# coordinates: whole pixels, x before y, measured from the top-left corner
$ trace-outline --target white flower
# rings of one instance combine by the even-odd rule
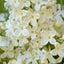
[[[29,31],[26,29],[25,28],[22,32],[22,33],[24,36],[28,36],[29,35]]]
[[[17,61],[15,64],[25,64],[25,61],[23,60],[23,56],[20,55],[22,54],[18,54]]]
[[[30,1],[28,0],[21,0],[23,1],[19,0],[20,4],[20,5],[21,8],[25,7],[29,7],[30,5]]]
[[[41,64],[48,64],[48,63],[47,59],[43,59],[45,60],[42,60]]]
[[[38,11],[40,10],[41,5],[47,5],[48,3],[48,2],[41,0],[36,0],[38,1],[34,0],[31,0],[31,2],[35,4],[35,10]]]
[[[56,34],[56,32],[55,31],[51,31],[49,32],[43,32],[42,35],[43,33],[42,38],[43,36],[42,41],[42,45],[45,45],[49,42],[54,45],[56,45],[57,42],[56,41],[54,38],[54,37]]]
[[[36,28],[37,27],[32,27],[31,29],[30,25],[27,29],[29,30],[29,35],[30,35],[32,40],[36,38],[36,32],[35,34]]]
[[[60,25],[62,24],[59,18],[56,23],[56,27],[62,26]]]
[[[21,51],[21,49],[19,47],[17,48],[11,52],[15,53],[14,54],[14,57],[17,58]]]
[[[54,55],[58,55],[57,54],[61,57],[64,57],[64,50],[63,52],[64,48],[64,44],[58,44],[60,43],[56,44],[55,49],[53,51]]]
[[[34,11],[34,13],[29,11],[27,16],[24,21],[26,21],[24,22],[30,21],[33,26],[37,26],[37,18],[38,20],[40,16],[39,13],[35,13]]]
[[[13,37],[12,40],[11,44],[14,46],[18,46],[18,44],[17,39]]]
[[[9,39],[6,37],[4,37],[0,36],[0,46],[9,46]]]
[[[13,48],[14,47],[8,46],[10,47],[1,47],[1,49],[5,52],[1,54],[1,58],[9,57],[10,58],[14,57],[14,53],[12,52]]]
[[[33,41],[32,40],[30,44],[32,48],[37,50],[38,48],[39,50],[39,44],[37,42]]]
[[[37,55],[31,55],[31,52],[27,58],[26,63],[26,64],[30,64],[28,63],[32,62],[32,64],[38,64],[37,61],[39,58]]]
[[[26,28],[26,25],[23,25],[19,24],[18,26],[14,26],[13,30],[15,30],[13,32],[15,33],[13,35],[17,37],[18,37],[22,34],[24,36],[29,36],[29,32]],[[12,27],[13,27],[13,26],[12,25]]]
[[[6,1],[5,6],[7,3],[8,7],[9,5],[14,7],[18,7],[19,5],[19,1],[17,0],[10,0],[12,1],[8,0],[4,0]]]
[[[17,28],[19,29],[15,31],[15,34],[19,34],[16,36],[20,36],[22,34],[24,36],[29,36],[29,31],[26,29],[22,27],[19,27],[21,28]]]
[[[50,62],[51,63],[55,63],[56,61],[53,57],[53,52],[52,51],[48,52],[44,51],[46,52],[41,51],[45,54],[43,55],[45,60],[47,58]]]
[[[56,59],[56,63],[58,63],[62,62],[62,57],[58,57],[60,58]]]
[[[55,13],[55,19],[58,20],[58,19],[63,23],[64,23],[62,18],[61,15],[62,15],[61,11],[59,11]]]
[[[5,14],[1,13],[3,14],[0,14],[0,21],[5,21]]]
[[[41,16],[39,20],[40,21],[42,22],[47,21],[50,19],[53,19],[53,14],[51,13],[54,13],[54,9],[53,8],[47,9],[45,6],[40,12]]]
[[[14,6],[17,7],[20,5],[19,1],[17,0],[13,0]]]
[[[23,46],[23,45],[28,43],[28,41],[26,37],[24,36],[19,36],[18,38],[19,42],[19,46]]]
[[[14,8],[12,9],[14,10],[10,11],[11,16],[10,14],[11,23],[12,22],[16,22],[17,24],[19,21],[21,25],[23,22],[22,18],[26,16],[28,12],[27,10],[21,10],[19,7],[18,9]],[[17,21],[18,21],[18,22],[17,22]]]
[[[10,64],[16,64],[16,60],[14,59],[12,60],[11,60],[7,63]]]

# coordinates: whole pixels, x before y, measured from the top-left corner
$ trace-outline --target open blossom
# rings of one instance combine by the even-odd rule
[[[21,0],[23,1],[19,0],[20,4],[20,5],[21,8],[25,7],[29,7],[30,5],[30,1],[28,0]]]
[[[55,34],[55,32],[49,31],[51,32],[47,32],[43,31],[41,34],[41,36],[39,36],[39,41],[41,44],[39,45],[43,46],[41,45],[46,45],[49,41],[50,43],[51,44],[56,45],[57,42],[56,41],[54,38]]]
[[[10,20],[11,20],[11,22],[17,22],[17,21],[20,22],[21,25],[23,23],[23,19],[21,19],[27,15],[28,12],[30,11],[27,11],[27,10],[20,10],[20,8],[17,9],[16,8],[13,8],[13,10],[12,11],[10,11],[10,13],[11,15],[10,15]],[[13,15],[15,15],[13,16]],[[13,12],[12,11],[13,11]],[[14,12],[15,11],[15,12]],[[11,19],[12,18],[12,19]]]
[[[64,44],[56,44],[55,49],[53,51],[54,55],[58,55],[57,54],[61,57],[64,57],[64,50],[63,52],[64,48]]]
[[[9,41],[7,37],[6,38],[1,36],[0,37],[0,46],[9,46]]]
[[[47,5],[49,3],[47,1],[39,0],[35,1],[37,0],[31,0],[31,2],[35,4],[35,10],[38,11],[40,10],[41,5]]]
[[[23,46],[23,45],[28,43],[28,39],[25,37],[21,36],[18,38],[19,42],[19,46]]]
[[[30,25],[27,29],[29,30],[29,34],[31,37],[31,39],[35,39],[36,37],[36,32],[35,34],[36,28],[36,27],[31,28]],[[34,30],[34,28],[35,28],[35,29]]]
[[[39,13],[35,13],[34,11],[34,13],[29,11],[27,16],[25,20],[24,19],[25,22],[30,21],[33,26],[37,26],[37,18],[38,20],[40,16]]]
[[[53,58],[53,54],[52,51],[48,52],[47,52],[43,50],[42,51],[44,54],[44,59],[49,58],[47,59],[51,62],[49,63],[55,63],[57,61]]]
[[[15,35],[18,31],[18,36],[22,34],[22,35],[27,36],[29,36],[29,31],[24,27],[26,26],[22,27],[24,26],[19,27],[21,28],[17,27],[17,30],[15,31]]]
[[[13,47],[0,47],[3,51],[4,49],[4,53],[2,55],[1,53],[1,58],[5,58],[7,56],[11,58],[15,56],[14,55],[12,51],[13,49]]]
[[[15,64],[16,62],[16,60],[11,60],[7,63],[10,64]]]
[[[14,7],[19,7],[20,6],[22,8],[26,6],[26,7],[29,7],[30,6],[30,1],[28,1],[28,0],[26,1],[26,0],[23,0],[21,1],[21,0],[12,0],[10,1],[10,0],[6,0],[7,1],[7,3],[5,3],[5,6],[7,4],[13,7],[14,6]],[[14,5],[12,6],[12,5]],[[21,4],[20,4],[21,3]]]

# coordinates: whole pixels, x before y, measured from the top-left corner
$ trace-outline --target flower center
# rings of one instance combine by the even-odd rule
[[[42,36],[40,36],[40,39],[42,39]]]
[[[40,4],[40,2],[37,3]]]
[[[48,38],[50,39],[52,37],[49,36]]]
[[[23,30],[23,27],[21,27],[21,30]]]
[[[34,18],[34,16],[30,16],[33,18]]]
[[[26,3],[26,1],[23,2]]]
[[[30,32],[33,33],[34,33],[34,31]]]

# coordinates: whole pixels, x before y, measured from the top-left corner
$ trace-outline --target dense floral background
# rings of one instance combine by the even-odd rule
[[[0,0],[0,64],[64,64],[64,0]]]

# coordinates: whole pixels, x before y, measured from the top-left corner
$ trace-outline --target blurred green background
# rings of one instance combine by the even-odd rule
[[[7,12],[5,8],[4,9],[4,4],[5,0],[0,0],[0,13],[6,13]]]

